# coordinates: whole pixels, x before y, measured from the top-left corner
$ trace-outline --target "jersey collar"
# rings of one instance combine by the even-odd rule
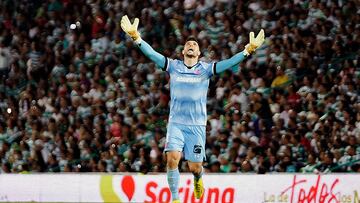
[[[195,64],[192,66],[187,66],[184,62],[183,60],[183,62],[184,66],[188,69],[191,69],[195,67],[199,64],[199,61]]]

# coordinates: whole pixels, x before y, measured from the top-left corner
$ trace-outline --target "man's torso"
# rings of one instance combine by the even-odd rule
[[[207,115],[206,109],[207,93],[209,85],[209,80],[213,73],[213,63],[209,64],[210,63],[199,62],[191,68],[186,67],[183,61],[177,60],[168,59],[168,65],[166,68],[170,75],[170,87],[171,101],[169,121],[170,122],[189,125],[206,125]]]

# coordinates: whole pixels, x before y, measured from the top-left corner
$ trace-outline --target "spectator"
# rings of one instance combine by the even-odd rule
[[[280,67],[282,66],[277,66],[276,69],[276,76],[272,83],[271,82],[271,87],[282,87],[284,85],[289,82],[289,78],[284,72],[284,68]]]
[[[111,172],[164,172],[162,152],[164,148],[169,101],[169,91],[168,76],[153,66],[125,36],[117,23],[124,14],[141,17],[140,31],[143,38],[159,51],[172,58],[180,56],[181,47],[175,47],[191,34],[199,39],[203,61],[220,60],[240,51],[246,43],[246,33],[264,28],[266,35],[266,44],[238,67],[213,78],[210,84],[208,102],[207,150],[208,172],[251,172],[256,173],[279,172],[344,172],[359,171],[360,137],[360,68],[359,64],[360,26],[359,4],[355,0],[341,1],[206,1],[155,1],[150,5],[148,1],[71,1],[49,0],[42,2],[13,0],[0,2],[0,76],[0,173],[41,172]]]
[[[9,68],[11,57],[9,47],[5,46],[4,41],[1,41],[0,44],[0,75],[2,79],[7,77],[10,67]]]

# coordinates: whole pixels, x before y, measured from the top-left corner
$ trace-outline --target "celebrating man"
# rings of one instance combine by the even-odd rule
[[[238,64],[257,49],[264,41],[264,30],[260,31],[255,39],[254,33],[250,31],[250,41],[243,51],[226,60],[209,63],[199,61],[199,57],[201,53],[197,40],[193,37],[187,39],[182,52],[184,60],[171,59],[164,56],[155,51],[149,44],[142,40],[137,29],[140,20],[137,17],[132,24],[126,15],[121,18],[121,27],[134,41],[145,55],[163,70],[168,72],[170,76],[170,92],[171,100],[169,120],[167,128],[165,152],[167,159],[167,178],[172,197],[173,203],[180,203],[178,192],[179,175],[178,165],[181,158],[181,152],[183,152],[188,164],[190,170],[194,176],[194,194],[197,199],[200,199],[204,192],[202,177],[203,171],[202,163],[205,157],[205,137],[207,116],[206,103],[210,77]]]

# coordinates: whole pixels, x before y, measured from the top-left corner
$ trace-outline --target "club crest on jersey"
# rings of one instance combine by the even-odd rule
[[[199,75],[201,73],[199,69],[197,69],[193,72],[197,75]]]
[[[194,145],[193,152],[193,153],[198,154],[202,153],[201,152],[201,148],[202,150],[201,145]]]

